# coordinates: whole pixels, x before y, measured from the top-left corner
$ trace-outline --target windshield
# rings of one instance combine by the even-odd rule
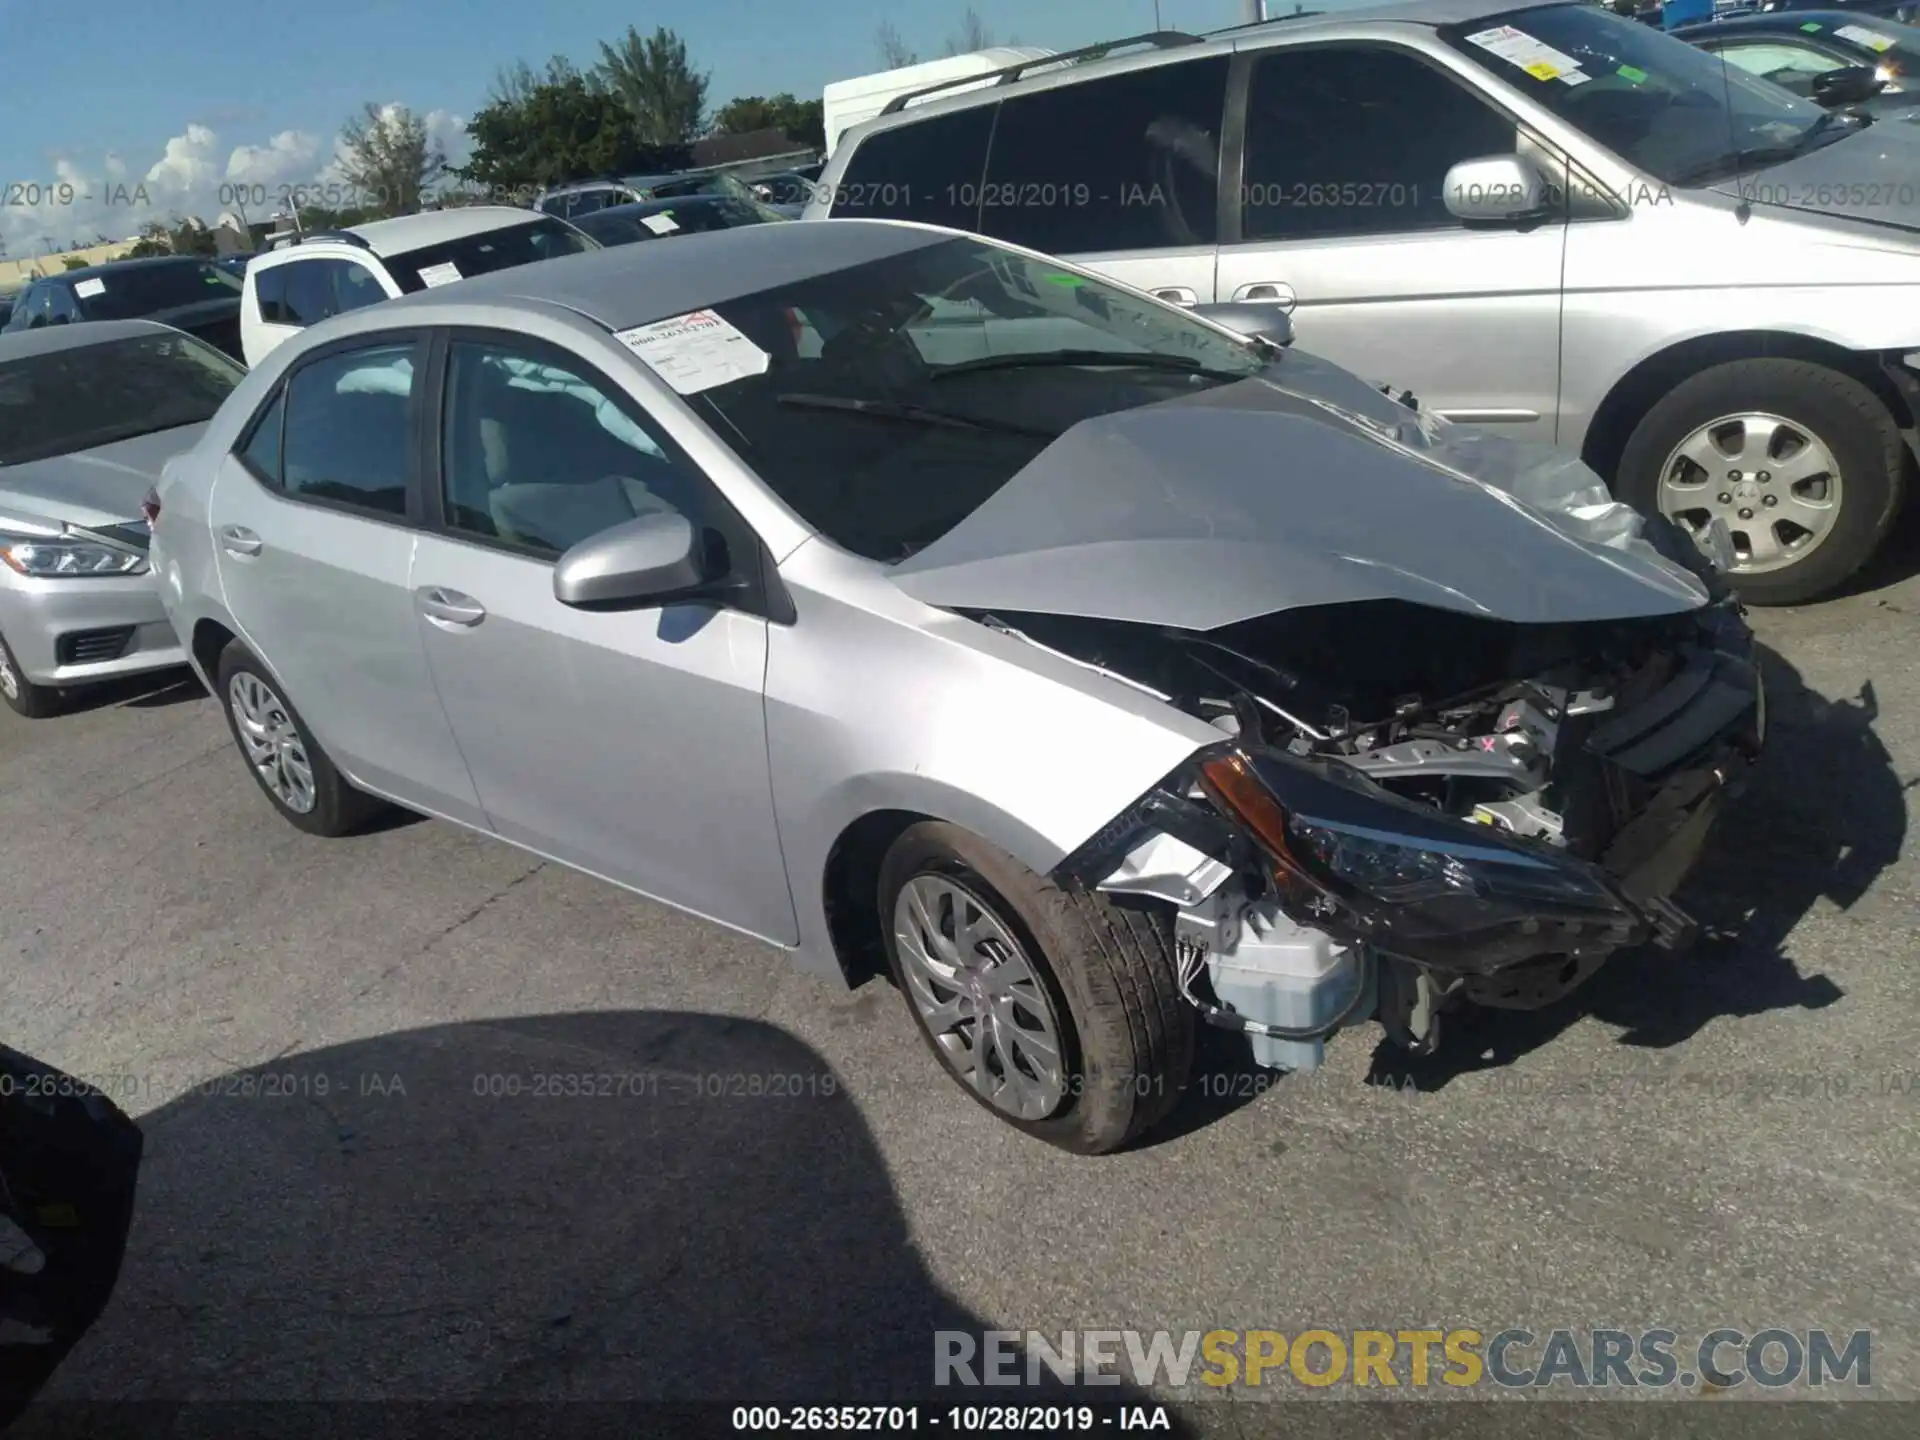
[[[453,241],[383,257],[387,268],[403,292],[412,293],[447,282],[601,247],[598,243],[568,223],[550,216],[541,216],[526,223],[482,232]]]
[[[181,260],[108,267],[73,281],[73,293],[83,315],[90,320],[132,319],[204,302],[225,299],[238,302],[243,282],[209,261]]]
[[[71,347],[0,362],[0,465],[12,465],[87,450],[155,432],[209,421],[246,372],[222,353],[186,334],[157,334]]]
[[[1279,351],[1223,332],[1183,312],[1064,268],[971,239],[953,239],[711,307],[767,364],[763,371],[700,389],[700,379],[682,380],[718,435],[796,512],[836,544],[873,559],[896,563],[953,528],[1065,429],[1089,417],[1186,395],[1258,374]]]
[[[1507,12],[1439,30],[1446,42],[1481,67],[1515,87],[1643,173],[1670,185],[1698,185],[1724,178],[1743,166],[1790,158],[1802,148],[1844,136],[1851,130],[1823,125],[1823,109],[1679,39],[1589,2]]]
[[[1795,16],[1797,30],[1807,37],[1848,51],[1851,63],[1874,66],[1892,94],[1910,90],[1920,78],[1920,28],[1872,15],[1853,16],[1822,12]],[[1842,62],[1793,44],[1794,36],[1751,32],[1719,39],[1723,54],[1741,68],[1783,84],[1782,70],[1798,94],[1813,75],[1837,68]]]

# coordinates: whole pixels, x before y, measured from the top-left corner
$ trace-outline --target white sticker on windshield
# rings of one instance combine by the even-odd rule
[[[613,337],[625,344],[682,395],[691,395],[740,379],[765,374],[771,357],[731,324],[710,310],[704,310],[618,332]]]
[[[91,298],[104,293],[106,288],[103,280],[96,278],[90,278],[77,282],[73,291],[79,298]]]
[[[1837,28],[1834,33],[1855,43],[1880,53],[1891,49],[1896,43],[1894,39],[1878,32],[1857,25],[1846,25]]]
[[[1468,42],[1516,66],[1535,78],[1543,81],[1558,80],[1571,85],[1584,83],[1592,78],[1580,70],[1577,60],[1512,26],[1499,26],[1466,36]]]
[[[426,287],[431,288],[457,281],[462,278],[456,264],[449,262],[424,267],[419,272],[420,279]]]
[[[677,231],[681,228],[668,212],[641,217],[640,223],[656,235],[665,235]]]

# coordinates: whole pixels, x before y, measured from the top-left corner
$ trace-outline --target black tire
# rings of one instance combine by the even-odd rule
[[[280,683],[242,643],[233,640],[223,649],[216,666],[216,696],[247,769],[275,809],[296,828],[319,837],[336,838],[355,833],[384,809],[386,803],[352,787],[340,774],[283,691]],[[313,778],[314,805],[308,811],[297,810],[284,801],[248,759],[232,698],[234,679],[249,675],[265,687],[297,732]]]
[[[16,714],[28,719],[44,719],[58,714],[63,707],[64,692],[57,688],[37,684],[27,679],[6,642],[4,636],[0,636],[0,688],[0,697]]]
[[[1716,365],[1684,381],[1656,404],[1641,421],[1626,444],[1614,484],[1618,498],[1650,514],[1656,510],[1661,467],[1673,450],[1694,430],[1732,412],[1758,411],[1777,415],[1819,437],[1837,461],[1842,482],[1840,511],[1826,539],[1803,559],[1773,571],[1750,575],[1736,570],[1729,579],[1742,600],[1761,606],[1801,604],[1827,594],[1855,575],[1880,547],[1899,510],[1910,456],[1887,406],[1864,385],[1842,373],[1815,363],[1782,359],[1748,359]]]
[[[923,822],[902,833],[881,864],[877,899],[890,967],[917,1026],[947,1073],[975,1100],[1005,1122],[1062,1150],[1089,1155],[1113,1152],[1140,1138],[1169,1113],[1184,1092],[1193,1063],[1196,1015],[1179,993],[1168,924],[1159,914],[1112,905],[1103,896],[1068,893],[974,835],[945,823]],[[913,999],[895,935],[894,907],[910,880],[931,874],[953,881],[990,909],[1021,945],[1049,999],[1062,1047],[1063,1100],[1052,1113],[1038,1120],[1021,1119],[996,1106],[970,1086],[936,1041]]]

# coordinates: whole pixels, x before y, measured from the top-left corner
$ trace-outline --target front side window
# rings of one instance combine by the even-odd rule
[[[1817,106],[1680,39],[1591,3],[1568,3],[1510,12],[1438,28],[1442,39],[1486,73],[1519,90],[1637,170],[1667,185],[1706,185],[1846,139],[1854,128]]]
[[[1085,418],[1197,393],[1261,373],[1276,352],[1163,304],[1133,295],[1099,280],[971,238],[955,237],[711,307],[767,359],[763,372],[699,389],[689,399],[713,431],[791,507],[838,545],[874,559],[894,563],[948,532],[1063,431]]]
[[[51,323],[75,323],[82,318],[72,291],[65,286],[56,284],[48,287],[49,318]]]
[[[1374,46],[1312,46],[1269,51],[1256,58],[1250,83],[1242,189],[1243,237],[1249,241],[1383,234],[1459,226],[1445,206],[1444,181],[1449,168],[1463,161],[1517,151],[1517,127],[1470,91],[1409,52]]]
[[[416,346],[410,339],[321,356],[295,370],[287,385],[280,474],[281,487],[289,496],[327,502],[396,517],[404,516],[413,459],[410,419],[417,381]]]
[[[0,362],[0,466],[87,450],[148,434],[208,421],[245,375],[241,367],[206,343],[186,334],[148,334]]]
[[[869,136],[856,147],[831,198],[834,217],[911,220],[965,230],[977,230],[980,185],[983,178],[996,109],[992,104],[977,105],[899,125]]]
[[[544,558],[554,557],[593,535],[644,514],[668,510],[692,517],[702,514],[701,482],[668,455],[609,384],[569,363],[512,344],[457,341],[450,348],[443,430],[443,499],[448,527],[459,533],[496,541]]]
[[[366,266],[350,261],[337,262],[332,278],[332,300],[335,313],[353,310],[382,302],[390,298],[378,279]]]
[[[83,282],[87,292],[80,297],[82,314],[89,320],[132,319],[208,301],[238,299],[243,282],[210,261],[173,259],[105,267]]]
[[[403,293],[415,293],[433,285],[599,248],[599,244],[567,222],[548,216],[383,258],[390,274]]]
[[[1010,98],[1001,103],[981,192],[980,231],[995,237],[1051,253],[1135,250],[1212,244],[1216,237],[1221,133],[1229,62],[1225,56],[1163,65]]]

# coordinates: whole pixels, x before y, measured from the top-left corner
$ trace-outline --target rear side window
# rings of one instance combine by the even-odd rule
[[[315,258],[289,262],[261,269],[256,280],[256,296],[260,319],[265,323],[299,327],[312,326],[336,312],[333,293],[333,270],[342,267],[343,262]]]
[[[1217,238],[1219,151],[1230,60],[1223,56],[1159,66],[1002,100],[981,194],[980,231],[1051,254],[1211,245]]]
[[[831,199],[834,217],[901,219],[936,224],[969,231],[977,229],[980,183],[983,177],[996,106],[983,104],[883,130],[858,143]]]
[[[282,435],[284,424],[286,390],[282,388],[267,409],[255,423],[245,442],[235,452],[242,462],[262,480],[277,487],[281,484]]]
[[[254,273],[256,309],[260,322],[270,324],[292,324],[286,316],[285,301],[286,275],[290,266],[260,266]]]
[[[297,369],[287,385],[280,471],[281,487],[288,495],[399,517],[404,516],[412,464],[411,402],[417,385],[416,345],[411,341],[387,343],[324,356]]]

